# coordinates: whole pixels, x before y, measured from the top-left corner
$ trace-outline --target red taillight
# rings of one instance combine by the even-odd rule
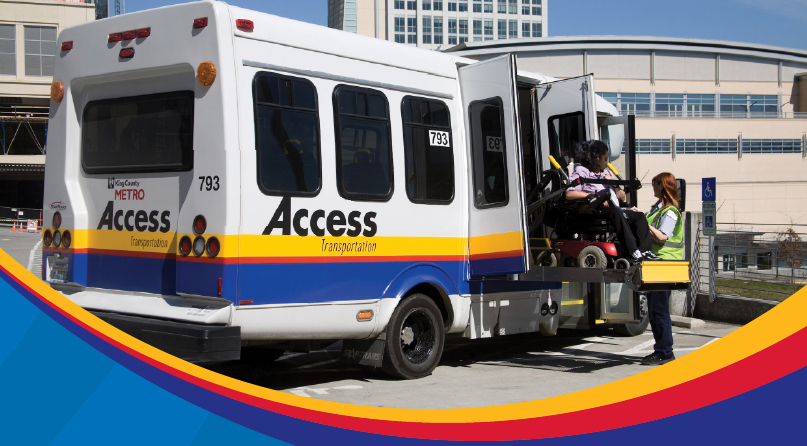
[[[241,19],[237,19],[236,22],[236,26],[239,30],[252,32],[254,29],[254,24],[251,20]]]
[[[45,247],[49,247],[51,245],[52,241],[52,234],[50,230],[46,230],[44,233],[43,238],[43,243]]]
[[[209,18],[205,17],[204,18],[200,18],[194,19],[193,24],[193,28],[195,29],[199,29],[204,28],[208,26],[208,19]]]
[[[180,241],[179,246],[179,248],[181,255],[185,256],[189,254],[192,248],[192,244],[191,239],[187,236],[183,236]]]
[[[194,233],[199,234],[203,234],[206,230],[206,218],[201,215],[197,215],[199,216],[196,216],[193,223],[193,227]]]
[[[64,248],[69,248],[71,244],[72,239],[71,234],[68,230],[63,233],[62,240],[62,244]]]
[[[136,35],[139,38],[145,38],[150,36],[150,27],[148,28],[142,28],[137,30]]]
[[[132,58],[134,55],[134,48],[122,48],[119,54],[119,57],[123,59],[126,58]]]
[[[119,33],[113,33],[109,34],[108,41],[108,43],[112,43],[122,41],[123,37],[122,33],[118,32]]]
[[[208,240],[206,249],[208,256],[213,257],[217,256],[220,251],[220,242],[216,237],[212,237]]]
[[[123,40],[131,40],[137,37],[137,30],[127,30],[129,31],[124,31],[122,34]]]
[[[53,227],[57,229],[61,227],[62,219],[61,214],[57,211],[54,215],[52,221]]]
[[[72,50],[73,46],[73,41],[65,41],[67,42],[63,42],[61,47],[61,51],[68,51]]]

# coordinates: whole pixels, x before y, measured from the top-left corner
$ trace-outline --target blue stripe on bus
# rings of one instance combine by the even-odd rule
[[[473,277],[479,277],[493,275],[516,274],[525,272],[524,264],[524,260],[522,256],[513,256],[511,257],[506,257],[486,259],[471,260],[471,272]]]

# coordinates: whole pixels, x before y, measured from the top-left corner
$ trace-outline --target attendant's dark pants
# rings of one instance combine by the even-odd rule
[[[671,319],[669,309],[670,290],[666,291],[653,291],[649,292],[647,298],[648,302],[649,320],[655,341],[654,350],[667,357],[672,354],[673,339],[671,328]]]
[[[631,256],[637,249],[641,252],[650,251],[652,246],[652,241],[650,236],[649,227],[644,213],[617,208],[609,206],[603,208],[603,215],[608,216],[615,228],[617,237],[621,244],[626,256]]]

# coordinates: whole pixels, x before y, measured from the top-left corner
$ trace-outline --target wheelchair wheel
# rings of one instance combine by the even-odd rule
[[[607,258],[603,250],[596,246],[591,245],[582,249],[578,257],[578,266],[582,268],[605,268],[607,264]]]
[[[627,259],[621,258],[620,258],[616,260],[614,264],[614,268],[620,270],[627,270],[630,268],[630,264]]]
[[[539,266],[550,267],[557,267],[557,257],[554,252],[550,251],[545,251],[538,255],[534,263]]]

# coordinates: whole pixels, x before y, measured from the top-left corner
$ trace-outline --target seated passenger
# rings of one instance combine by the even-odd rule
[[[643,213],[634,210],[622,209],[620,205],[620,200],[625,200],[625,193],[621,189],[601,184],[582,184],[568,188],[564,198],[568,200],[590,199],[593,194],[610,194],[610,199],[604,203],[602,214],[609,217],[614,227],[623,251],[634,262],[646,260],[659,260],[652,252],[652,241],[648,224]],[[612,180],[616,179],[612,172],[607,168],[609,149],[605,143],[597,140],[590,140],[578,144],[575,155],[578,162],[575,167],[570,179],[573,183],[577,178],[588,179],[599,179]]]

